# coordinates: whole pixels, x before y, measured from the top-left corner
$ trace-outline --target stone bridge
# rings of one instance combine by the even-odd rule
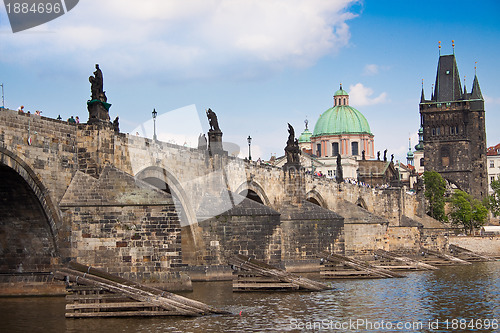
[[[326,250],[354,253],[388,245],[392,238],[408,243],[404,236],[390,234],[406,232],[413,234],[424,209],[417,197],[400,188],[379,190],[348,184],[337,184],[331,180],[311,176],[300,172],[285,172],[280,168],[254,164],[223,154],[211,154],[206,150],[194,149],[115,132],[111,123],[75,124],[5,109],[0,114],[0,272],[47,271],[69,260],[104,267],[128,277],[147,278],[187,264],[221,264],[224,250],[259,256],[268,261],[314,260],[315,251]],[[416,246],[421,240],[412,239]]]

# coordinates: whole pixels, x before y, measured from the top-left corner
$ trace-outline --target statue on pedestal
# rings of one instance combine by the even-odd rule
[[[107,103],[107,98],[103,89],[103,77],[101,69],[99,68],[99,64],[96,64],[95,67],[94,76],[89,76],[89,81],[91,84],[91,100],[87,101],[87,105],[89,113],[89,119],[88,123],[95,123],[102,122],[109,123],[110,120],[109,115],[109,109],[111,104]]]
[[[284,168],[287,169],[293,168],[298,169],[300,168],[300,149],[298,144],[298,140],[295,137],[295,133],[293,127],[288,123],[288,130],[289,134],[286,147],[285,148],[285,153],[287,160],[286,164],[285,164]]]
[[[216,114],[209,108],[206,112],[209,121],[210,129],[209,131],[219,131],[220,133],[220,127],[219,129],[218,120]]]
[[[206,112],[207,117],[209,122],[210,128],[208,132],[208,147],[211,154],[227,154],[227,152],[224,152],[222,142],[222,132],[219,126],[217,117],[215,113],[209,108]]]
[[[336,165],[337,163],[336,170],[336,179],[337,183],[341,183],[344,182],[343,174],[343,170],[341,162],[341,156],[339,153],[337,156]]]

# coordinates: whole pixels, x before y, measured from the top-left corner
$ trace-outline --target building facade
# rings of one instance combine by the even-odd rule
[[[494,193],[491,187],[491,182],[494,180],[498,180],[500,176],[500,143],[495,146],[489,147],[487,151],[487,156],[488,178],[488,194],[490,195]]]
[[[467,93],[466,88],[462,90],[459,73],[454,54],[440,56],[438,66],[434,90],[430,99],[425,99],[423,87],[419,106],[424,143],[424,160],[425,170],[433,170],[439,172],[446,180],[479,199],[486,197],[488,190],[486,148],[485,117],[484,101],[476,75],[474,79],[471,93]]]

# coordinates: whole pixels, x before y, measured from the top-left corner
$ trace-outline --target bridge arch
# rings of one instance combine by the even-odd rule
[[[249,198],[252,199],[251,196],[256,195],[260,200],[263,204],[269,207],[271,206],[271,203],[262,186],[258,183],[253,180],[249,182],[245,182],[240,185],[235,192],[241,195]]]
[[[180,214],[185,214],[185,216],[178,216],[181,220],[181,226],[191,225],[197,223],[196,215],[188,196],[177,178],[169,171],[163,168],[154,166],[150,166],[142,170],[135,175],[135,177],[171,194],[174,198],[174,200],[178,200],[183,212],[177,212]]]
[[[51,269],[52,258],[59,256],[58,241],[58,231],[62,222],[59,210],[53,202],[48,189],[30,166],[14,153],[0,146],[0,194],[3,203],[0,209],[0,225],[2,236],[0,243],[3,248],[0,269],[6,271],[45,271]]]
[[[187,194],[177,178],[169,171],[163,168],[155,166],[150,166],[137,173],[135,177],[171,194],[174,201],[176,210],[180,220],[181,226],[181,239],[182,257],[183,263],[200,264],[200,260],[204,257],[205,246],[194,208]]]
[[[315,190],[310,190],[306,195],[306,200],[310,202],[320,206],[323,208],[327,209],[328,207],[326,202],[320,193]]]

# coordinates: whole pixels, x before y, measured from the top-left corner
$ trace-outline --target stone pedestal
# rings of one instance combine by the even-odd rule
[[[106,122],[106,123],[110,122],[109,112],[109,108],[111,104],[97,100],[92,100],[87,102],[89,114],[89,117],[88,124],[93,124],[101,122]]]
[[[209,138],[208,148],[211,155],[216,154],[226,154],[228,153],[223,150],[222,139],[222,132],[219,130],[209,130],[208,134]]]

